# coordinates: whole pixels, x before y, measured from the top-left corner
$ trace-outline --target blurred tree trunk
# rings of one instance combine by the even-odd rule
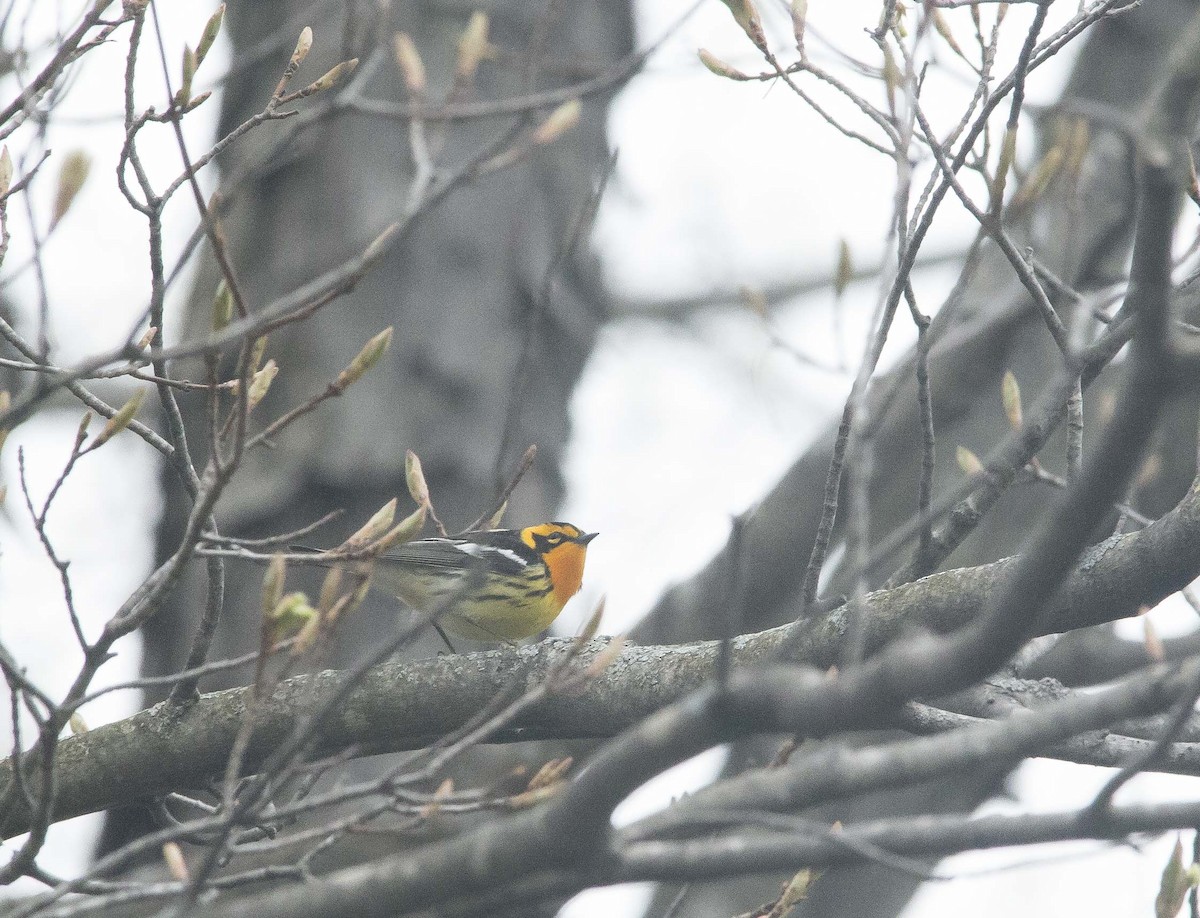
[[[459,189],[427,213],[355,290],[306,321],[272,334],[267,352],[281,369],[256,417],[270,419],[325,388],[368,339],[390,324],[396,330],[390,354],[344,396],[285,431],[271,448],[252,453],[218,508],[225,533],[258,536],[290,531],[338,508],[347,515],[309,541],[335,545],[393,495],[406,498],[403,454],[410,448],[420,455],[438,512],[452,531],[466,525],[495,502],[498,468],[508,474],[530,442],[539,445],[538,459],[511,502],[507,520],[521,525],[550,518],[563,495],[560,465],[569,432],[567,402],[609,308],[587,241],[559,267],[545,310],[538,298],[559,249],[606,165],[606,95],[585,98],[581,123],[556,143],[538,149],[516,166]],[[224,224],[241,284],[253,309],[295,288],[357,253],[405,211],[414,174],[407,121],[343,112],[305,132],[281,151],[271,148],[288,120],[252,133],[220,162],[225,177],[267,155],[271,166],[232,193]],[[221,135],[263,108],[304,25],[314,29],[313,50],[291,88],[300,88],[340,60],[357,56],[374,69],[364,91],[369,98],[405,103],[405,89],[390,52],[395,31],[409,32],[425,61],[431,104],[443,98],[453,80],[456,46],[475,5],[450,3],[272,3],[231,0],[225,21],[235,49],[223,101]],[[498,57],[480,67],[474,99],[499,99],[578,82],[611,67],[633,49],[630,6],[565,0],[544,5],[509,1],[486,4]],[[173,602],[146,627],[144,673],[159,676],[182,668],[205,602],[204,565],[194,564]],[[228,563],[225,610],[210,658],[223,659],[257,647],[261,570]],[[398,604],[374,597],[345,622],[323,665],[344,665],[397,622]],[[514,117],[447,121],[436,165],[448,174],[509,129]],[[219,275],[210,257],[199,272],[183,332],[204,331]],[[159,535],[162,551],[172,550],[189,508],[172,481],[166,480],[167,508]],[[203,400],[185,401],[192,448],[205,443]],[[247,682],[246,672],[204,682],[204,691]],[[108,845],[132,831],[124,821],[109,820]],[[429,642],[417,650],[426,656],[441,647]]]
[[[1195,8],[1194,0],[1168,0],[1105,19],[1090,31],[1057,110],[1044,116],[1042,146],[1048,146],[1063,117],[1091,114],[1089,154],[1077,189],[1054,184],[1022,221],[1005,223],[1013,238],[1030,246],[1039,260],[1080,292],[1098,289],[1124,275],[1135,194],[1126,138],[1103,124],[1130,118],[1139,110],[1179,29]],[[1044,325],[1003,254],[986,244],[980,265],[950,311],[933,319],[939,339],[932,351],[930,370],[938,448],[935,484],[944,493],[962,480],[953,454],[960,443],[982,456],[1008,432],[1000,397],[1000,380],[1007,369],[1014,373],[1030,403],[1061,362]],[[793,618],[821,511],[825,481],[837,426],[834,422],[802,454],[747,521],[741,541],[742,630],[758,630]],[[887,468],[870,482],[872,534],[876,543],[916,514],[921,448],[916,391],[909,363],[880,377],[873,388],[876,408],[888,403],[883,417],[875,410],[877,465]],[[698,575],[670,589],[638,628],[639,639],[647,643],[716,638],[712,617],[701,613],[704,598],[722,594],[731,569],[731,548],[727,545]],[[982,527],[949,558],[943,567],[967,567],[1010,554],[1026,531],[1031,513],[1043,504],[1041,491],[1018,486],[1012,489]],[[1173,506],[1189,484],[1195,465],[1195,417],[1183,395],[1176,400],[1169,428],[1183,449],[1164,442],[1164,470],[1141,496],[1148,513],[1160,513]],[[1101,377],[1085,397],[1085,408],[1092,412],[1114,386],[1114,379]],[[909,556],[901,553],[889,559],[889,568],[871,572],[879,584]],[[1064,455],[1061,433],[1042,453],[1056,459]],[[822,592],[835,593],[847,586],[844,576]],[[842,535],[843,513],[838,519],[834,545]]]
[[[1146,97],[1179,30],[1196,9],[1193,1],[1165,0],[1099,22],[1082,49],[1059,106],[1041,121],[1042,149],[1051,145],[1063,119],[1080,115],[1089,118],[1090,150],[1076,186],[1059,180],[1022,220],[1007,223],[1012,236],[1079,292],[1098,289],[1124,275],[1136,196],[1127,139],[1104,124],[1130,122]],[[955,446],[962,444],[982,457],[1009,432],[1001,402],[1001,377],[1012,369],[1030,404],[1061,364],[1061,357],[1022,285],[998,248],[985,244],[978,270],[949,309],[933,320],[940,337],[932,352],[930,374],[938,445],[935,496],[956,487],[964,474],[955,465]],[[837,428],[835,423],[801,456],[747,521],[740,544],[741,632],[755,631],[793,619],[799,614],[800,589],[821,514],[827,472]],[[915,382],[910,364],[877,381],[873,393],[877,476],[869,483],[873,543],[877,543],[915,515],[922,449]],[[670,590],[634,634],[641,643],[671,643],[718,637],[708,598],[725,595],[735,560],[731,543],[696,576]],[[821,878],[795,915],[887,916],[900,911],[920,881],[888,867],[832,870]],[[1184,494],[1196,471],[1197,414],[1194,391],[1175,396],[1166,409],[1158,453],[1161,471],[1135,495],[1135,505],[1151,516],[1165,512]],[[942,566],[949,568],[976,565],[1015,553],[1045,502],[1044,486],[1014,485],[975,532]],[[829,822],[942,810],[969,810],[996,790],[996,776],[985,774],[968,780],[874,796],[851,807],[812,814]],[[690,886],[677,914],[711,916],[739,914],[779,895],[780,876]],[[1119,366],[1101,377],[1085,395],[1085,462],[1089,437],[1120,374]],[[768,762],[778,745],[760,741],[732,750],[728,773]],[[912,542],[869,575],[876,587],[910,557]],[[1054,472],[1063,469],[1064,443],[1061,431],[1040,454]],[[661,887],[648,915],[663,914],[679,887]],[[844,566],[830,579],[830,594],[848,591],[852,585]],[[894,383],[897,388],[881,418],[882,396]],[[833,544],[843,535],[839,518]]]

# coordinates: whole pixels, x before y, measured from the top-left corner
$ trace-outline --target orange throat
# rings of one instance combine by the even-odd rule
[[[581,586],[586,554],[586,546],[573,543],[565,543],[554,548],[544,555],[544,562],[548,568],[553,586],[553,596],[560,609],[578,592]]]

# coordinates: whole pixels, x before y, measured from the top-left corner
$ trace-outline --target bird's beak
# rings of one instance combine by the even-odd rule
[[[586,533],[582,535],[576,540],[578,544],[586,545],[600,533],[593,532],[595,533]]]

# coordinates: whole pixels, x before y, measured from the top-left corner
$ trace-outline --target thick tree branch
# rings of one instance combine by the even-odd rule
[[[160,706],[60,742],[56,817],[60,819],[166,793],[174,788],[200,785],[224,766],[249,690],[237,689],[208,694],[184,712],[169,712]],[[457,727],[512,683],[537,685],[566,645],[559,639],[533,646],[380,666],[321,729],[320,749],[360,744],[374,751],[415,748]],[[1148,528],[1094,545],[1078,564],[1054,602],[1037,619],[1037,633],[1059,633],[1124,618],[1182,588],[1200,573],[1200,491],[1193,490],[1177,508]],[[518,722],[500,741],[610,736],[704,684],[711,674],[717,644],[701,643],[665,647],[629,645],[580,697],[553,697]],[[876,591],[865,598],[869,649],[876,650],[915,627],[945,633],[971,622],[1016,563],[1013,558],[991,564],[939,573],[894,589]],[[252,768],[289,729],[304,704],[339,681],[339,673],[327,672],[284,682],[263,709],[248,761]],[[796,660],[823,669],[840,660],[847,613],[843,607],[804,623],[797,644]],[[739,666],[769,660],[779,651],[788,626],[738,638],[734,657]],[[4,836],[23,832],[26,816],[15,810],[4,820]],[[0,793],[11,780],[11,760],[0,763]],[[580,656],[585,667],[606,644],[598,640]]]
[[[1107,745],[1089,733],[1123,719],[1156,713],[1168,707],[1200,671],[1200,660],[1180,668],[1160,666],[1101,693],[1068,697],[1037,710],[992,721],[941,711],[935,720],[922,705],[908,705],[897,719],[905,728],[936,734],[862,749],[831,743],[806,754],[800,749],[783,768],[753,770],[706,787],[662,812],[642,820],[620,833],[626,843],[694,833],[694,816],[716,809],[793,813],[824,802],[944,777],[970,769],[990,769],[1002,774],[1025,758],[1054,748],[1054,755],[1074,760],[1077,754],[1089,750],[1098,755],[1128,750],[1128,745],[1117,742]],[[1189,748],[1175,751],[1190,759],[1190,774],[1195,772],[1198,751],[1195,744],[1184,744]]]

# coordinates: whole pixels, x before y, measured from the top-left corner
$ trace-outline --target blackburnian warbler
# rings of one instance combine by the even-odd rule
[[[551,522],[516,530],[506,529],[471,531],[452,537],[411,541],[379,556],[373,564],[372,581],[419,611],[428,612],[459,590],[467,590],[438,617],[440,626],[469,640],[510,641],[534,635],[548,627],[580,588],[588,543],[596,536],[566,522]],[[469,585],[471,576],[478,577],[478,585]]]

